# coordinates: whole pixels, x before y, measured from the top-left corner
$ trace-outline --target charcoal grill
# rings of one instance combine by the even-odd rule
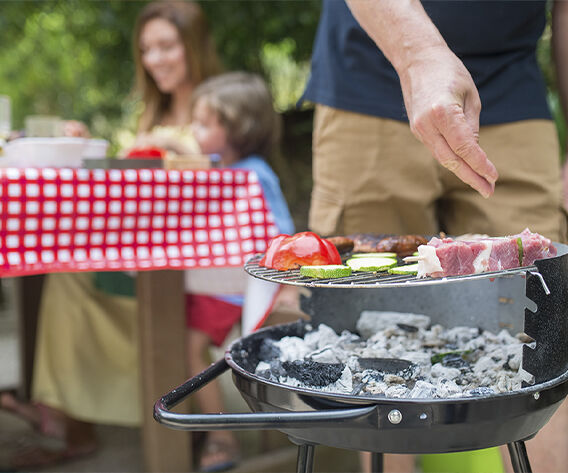
[[[259,256],[251,259],[244,269],[251,275],[274,282],[301,286],[301,307],[310,317],[312,326],[323,322],[338,331],[345,329],[355,331],[355,324],[362,310],[378,310],[423,313],[430,316],[433,322],[447,326],[466,325],[497,331],[504,327],[513,333],[523,331],[533,339],[535,343],[523,346],[523,368],[534,376],[534,381],[513,392],[454,399],[398,399],[365,395],[344,395],[294,387],[273,382],[254,374],[261,342],[267,337],[277,340],[285,336],[303,336],[307,324],[302,321],[263,329],[233,342],[221,360],[159,399],[154,406],[154,416],[157,421],[173,429],[193,431],[214,430],[281,430],[298,446],[298,473],[312,472],[314,449],[317,444],[372,452],[374,471],[380,471],[383,453],[415,454],[466,451],[508,444],[514,471],[531,472],[524,442],[535,435],[548,421],[568,394],[568,289],[568,245],[555,244],[559,256],[535,262],[534,266],[471,276],[459,276],[440,279],[417,279],[411,276],[393,276],[381,274],[366,274],[330,280],[317,280],[301,277],[298,271],[277,272],[258,266]],[[234,383],[253,413],[181,414],[170,411],[173,407],[228,369],[232,370]]]

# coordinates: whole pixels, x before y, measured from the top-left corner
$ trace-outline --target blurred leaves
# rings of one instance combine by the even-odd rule
[[[265,43],[261,52],[261,61],[263,68],[269,79],[272,94],[276,110],[279,112],[284,112],[295,106],[302,94],[310,72],[310,62],[306,60],[299,63],[292,58],[296,49],[296,42],[291,38],[287,38],[278,43]]]
[[[1,1],[0,28],[0,93],[11,96],[14,128],[23,128],[25,116],[33,114],[48,114],[86,122],[94,135],[112,139],[116,129],[124,123],[134,126],[133,116],[140,108],[131,93],[134,77],[131,39],[136,16],[147,1],[32,0],[28,1]],[[284,61],[288,76],[294,75],[294,61],[305,62],[309,60],[320,8],[320,0],[259,1],[255,0],[211,0],[200,2],[206,12],[224,64],[227,69],[245,69],[278,78],[277,64],[273,61],[268,71],[263,67],[261,56],[266,44],[294,44],[278,57]]]
[[[91,2],[74,0],[66,1],[47,0],[23,2],[3,2],[0,24],[0,86],[0,92],[12,97],[13,121],[15,127],[22,127],[24,117],[31,114],[48,114],[85,121],[90,124],[97,116],[106,117],[105,123],[111,122],[122,114],[123,101],[131,87],[133,71],[130,49],[130,38],[134,18],[141,6],[141,2]]]
[[[568,135],[567,132],[566,114],[568,114],[568,110],[562,110],[558,92],[558,86],[556,78],[556,72],[553,58],[551,42],[552,35],[551,24],[551,12],[549,9],[548,14],[548,21],[544,32],[538,44],[537,51],[537,59],[542,71],[548,90],[548,101],[553,118],[555,122],[559,138],[560,150],[560,155],[563,160],[566,155]]]

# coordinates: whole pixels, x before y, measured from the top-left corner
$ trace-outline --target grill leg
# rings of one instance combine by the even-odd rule
[[[315,449],[314,445],[302,444],[298,446],[297,469],[297,473],[313,473],[314,448]]]
[[[371,455],[371,472],[374,473],[383,473],[384,469],[384,460],[383,453],[372,452]]]
[[[524,441],[518,441],[507,444],[514,473],[532,473],[532,470],[529,461]]]

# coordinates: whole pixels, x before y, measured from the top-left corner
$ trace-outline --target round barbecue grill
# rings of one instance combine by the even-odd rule
[[[512,332],[525,332],[535,343],[523,347],[523,369],[533,375],[534,383],[506,393],[447,399],[404,399],[362,395],[336,394],[284,385],[254,374],[261,345],[265,339],[279,340],[287,336],[303,336],[307,329],[305,321],[265,328],[233,342],[223,358],[198,375],[162,397],[153,407],[156,421],[175,429],[195,431],[208,430],[281,430],[299,447],[297,472],[312,472],[314,448],[318,444],[341,448],[372,452],[375,471],[381,470],[383,453],[415,454],[466,451],[508,444],[514,471],[531,471],[524,443],[535,435],[548,421],[568,394],[568,304],[568,246],[556,244],[559,256],[535,262],[534,266],[472,276],[460,276],[435,280],[403,276],[373,274],[330,280],[315,280],[301,277],[298,271],[274,271],[258,266],[258,256],[247,263],[245,270],[253,276],[274,282],[302,286],[301,307],[311,318],[310,325],[325,323],[337,331],[354,330],[356,321],[362,311],[375,309],[428,314],[435,324],[477,326],[492,332],[507,327]],[[228,369],[232,370],[234,383],[253,413],[179,414],[170,409]]]

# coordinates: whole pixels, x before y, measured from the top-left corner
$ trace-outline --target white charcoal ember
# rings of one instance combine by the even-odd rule
[[[436,391],[437,397],[444,398],[448,398],[459,397],[462,393],[461,389],[453,380],[445,378],[439,378],[436,385]]]
[[[461,373],[460,369],[449,367],[444,366],[440,363],[435,363],[431,368],[430,373],[433,378],[444,378],[452,380],[457,378]]]
[[[523,381],[530,382],[531,375],[521,368],[523,341],[530,340],[525,336],[513,336],[504,329],[497,334],[471,327],[458,327],[446,328],[438,324],[430,325],[430,318],[424,315],[389,312],[365,311],[358,322],[359,333],[344,331],[339,335],[324,323],[315,329],[309,325],[305,337],[284,337],[280,340],[264,340],[259,351],[259,361],[255,374],[285,385],[331,393],[368,396],[385,396],[391,398],[449,398],[491,395],[521,389]]]
[[[385,382],[377,380],[373,378],[368,379],[364,379],[366,392],[368,394],[377,396],[384,395],[389,386]]]
[[[341,357],[338,355],[337,351],[330,347],[324,347],[323,349],[310,353],[308,357],[312,360],[321,363],[326,363],[331,364],[340,362]]]
[[[409,361],[421,367],[424,367],[429,369],[432,364],[431,361],[431,355],[423,351],[406,351],[401,357],[401,358]]]
[[[462,327],[455,327],[447,330],[445,332],[443,339],[449,343],[462,346],[469,341],[475,338],[480,334],[480,330],[478,328]]]
[[[406,386],[395,384],[397,385],[392,385],[387,388],[385,392],[385,396],[391,398],[408,398],[410,393],[410,391]]]
[[[320,324],[317,331],[305,334],[307,335],[304,338],[305,343],[311,350],[315,350],[323,348],[329,346],[336,345],[339,337],[332,328],[324,324]]]
[[[336,386],[328,392],[352,393],[353,388],[353,378],[351,370],[346,366],[342,373],[342,375],[338,381],[336,382]]]
[[[282,355],[282,361],[291,361],[303,359],[305,355],[311,351],[307,344],[305,343],[304,339],[297,337],[283,337],[280,341],[275,342],[275,346],[279,348]]]
[[[389,328],[398,324],[402,324],[419,328],[425,328],[429,326],[431,322],[429,317],[425,315],[405,313],[380,311],[363,311],[357,322],[356,327],[361,336],[365,338],[369,338],[374,334]]]
[[[418,380],[415,384],[409,395],[410,398],[430,398],[435,397],[437,388],[431,383],[422,380]]]

